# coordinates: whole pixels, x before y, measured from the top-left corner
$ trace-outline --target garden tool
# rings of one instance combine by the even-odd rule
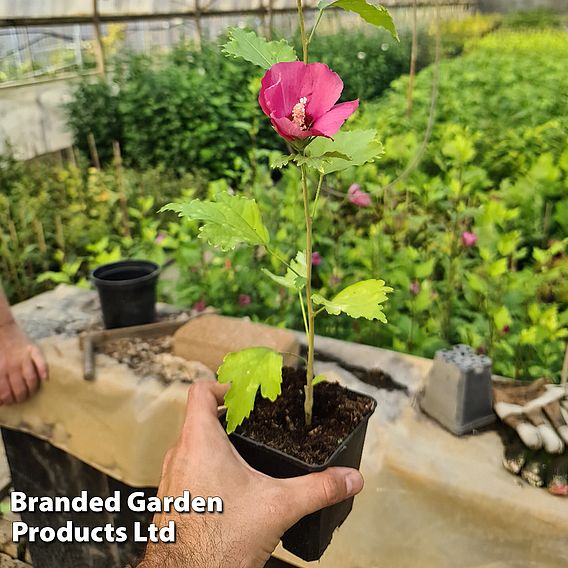
[[[549,454],[559,454],[563,453],[568,442],[568,385],[552,385],[546,379],[542,378],[530,384],[504,383],[496,383],[493,390],[494,394],[494,410],[503,422],[515,429],[523,443],[532,450],[538,450],[542,449]]]

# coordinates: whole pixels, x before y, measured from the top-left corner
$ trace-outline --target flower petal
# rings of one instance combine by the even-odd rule
[[[271,116],[271,121],[274,127],[281,136],[290,141],[297,139],[303,139],[313,135],[310,130],[303,130],[296,124],[286,117],[277,117]]]
[[[280,79],[274,84],[269,86],[265,89],[261,91],[261,95],[259,95],[259,102],[262,109],[269,117],[274,114],[278,116],[287,116],[284,112],[284,107],[283,94]],[[262,94],[263,100],[260,99]]]
[[[311,129],[308,131],[310,136],[318,136],[332,137],[339,129],[342,125],[355,111],[359,105],[359,101],[355,100],[335,105],[332,109],[316,120]]]
[[[307,66],[307,71],[304,76],[304,80],[300,90],[302,97],[306,97],[308,100],[306,107],[306,114],[316,121],[323,115],[330,110],[340,97],[343,89],[343,83],[338,74],[334,72],[326,65],[322,63],[312,63]]]
[[[305,76],[309,66],[299,61],[285,62],[274,64],[267,72],[263,78],[261,84],[261,93],[259,99],[262,108],[265,114],[275,116],[279,118],[290,115],[294,106],[303,95],[301,94]]]

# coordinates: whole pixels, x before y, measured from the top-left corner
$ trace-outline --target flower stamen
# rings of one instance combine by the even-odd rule
[[[302,130],[307,130],[306,119],[306,112],[307,98],[303,97],[295,104],[292,110],[292,121]]]

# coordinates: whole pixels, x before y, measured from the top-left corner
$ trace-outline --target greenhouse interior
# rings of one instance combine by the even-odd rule
[[[564,568],[568,557],[568,0],[206,0],[0,0],[0,553],[1,568]]]

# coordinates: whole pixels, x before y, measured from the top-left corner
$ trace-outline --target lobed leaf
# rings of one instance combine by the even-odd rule
[[[232,250],[239,244],[247,244],[252,246],[269,244],[269,237],[268,230],[262,220],[259,208],[255,200],[239,196],[232,196],[227,193],[217,195],[217,201],[210,201],[194,200],[188,203],[171,203],[164,206],[160,211],[174,211],[181,217],[203,222],[200,232],[199,237],[207,240],[210,244],[223,250]]]
[[[288,267],[285,276],[278,276],[266,269],[261,269],[264,274],[280,285],[293,290],[298,291],[302,290],[305,286],[307,279],[307,271],[305,251],[301,251],[297,253],[295,258],[291,260],[289,269]]]
[[[294,155],[279,155],[279,156],[272,160],[269,166],[273,169],[280,169],[287,165],[290,161],[294,159]]]
[[[223,51],[226,55],[244,59],[264,69],[268,69],[275,64],[281,62],[296,61],[297,57],[293,47],[284,40],[270,42],[259,36],[253,31],[248,31],[238,28],[232,28],[229,32],[229,40],[223,47]]]
[[[368,3],[364,0],[335,0],[328,4],[323,0],[318,4],[318,8],[322,10],[334,7],[357,13],[363,19],[368,23],[377,27],[382,27],[388,31],[397,42],[399,38],[394,22],[390,13],[386,8],[380,5],[376,6]]]
[[[320,137],[313,141],[306,149],[307,154],[314,159],[322,159],[322,168],[325,175],[335,172],[341,171],[353,166],[359,166],[380,158],[384,153],[383,145],[377,140],[377,130],[372,129],[368,130],[339,131],[332,139]]]
[[[262,347],[255,347],[227,354],[218,370],[218,382],[223,383],[230,383],[231,387],[225,396],[224,401],[227,408],[227,433],[232,433],[250,414],[253,409],[257,392],[259,388],[262,396],[273,402],[281,394],[282,371],[283,359],[282,355],[268,348]]]
[[[376,319],[384,323],[387,323],[381,304],[387,300],[387,294],[394,290],[386,286],[384,280],[370,279],[353,284],[347,287],[338,293],[332,300],[328,300],[319,294],[313,294],[312,299],[315,304],[322,305],[329,314],[338,315],[343,312],[354,318],[358,318],[363,317],[370,320]]]

